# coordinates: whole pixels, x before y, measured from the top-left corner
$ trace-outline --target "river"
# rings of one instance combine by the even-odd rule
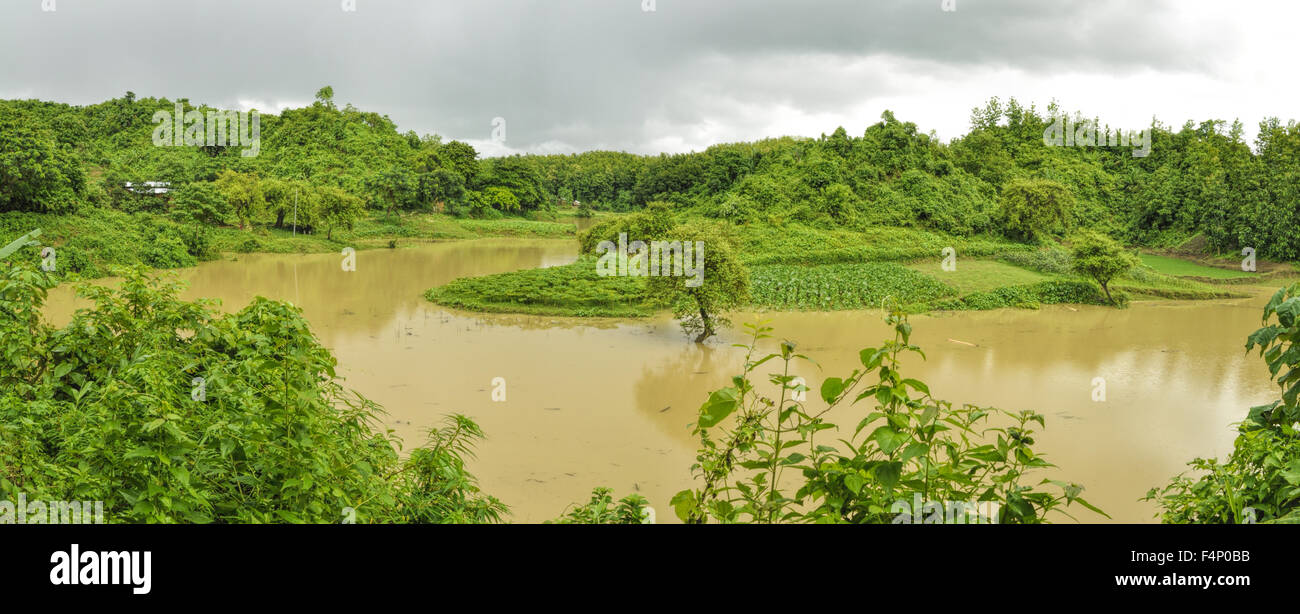
[[[673,521],[668,499],[689,484],[695,447],[687,426],[709,391],[724,386],[741,365],[740,332],[732,331],[704,347],[692,345],[667,316],[646,320],[588,320],[456,312],[426,302],[423,291],[457,278],[569,263],[577,256],[572,240],[488,239],[358,252],[355,272],[342,271],[340,254],[240,255],[178,272],[190,284],[185,297],[220,298],[225,309],[237,310],[259,295],[299,304],[323,344],[335,352],[346,384],[386,407],[390,427],[409,444],[419,444],[423,432],[451,412],[467,414],[489,434],[470,466],[484,489],[512,506],[514,522],[537,522],[558,516],[568,504],[587,500],[592,486],[611,486],[619,496],[638,491],[656,507],[659,522]],[[914,316],[914,340],[929,357],[906,362],[907,375],[927,381],[936,397],[955,402],[1043,412],[1048,422],[1035,447],[1060,468],[1040,475],[1084,484],[1084,496],[1121,522],[1152,522],[1155,506],[1137,499],[1179,472],[1192,457],[1223,455],[1232,450],[1233,425],[1251,407],[1278,397],[1260,358],[1244,354],[1244,338],[1257,327],[1268,290],[1260,287],[1249,300],[1137,302],[1127,310],[1081,306]],[[877,345],[890,334],[876,312],[766,313],[779,338],[789,338],[821,365],[800,370],[816,391],[825,376],[844,376],[854,368],[860,348]],[[51,292],[45,317],[61,323],[80,303],[65,286]],[[866,406],[842,412],[836,422],[853,426]],[[505,378],[505,401],[492,401],[493,379]],[[1105,401],[1094,401],[1095,378],[1105,379]],[[1086,523],[1106,520],[1080,508],[1075,516]],[[734,313],[736,326],[759,316]]]

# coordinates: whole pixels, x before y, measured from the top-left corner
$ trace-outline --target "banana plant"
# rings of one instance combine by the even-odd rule
[[[21,248],[39,244],[36,240],[41,234],[41,230],[37,229],[12,242],[0,249],[0,259],[6,258]]]

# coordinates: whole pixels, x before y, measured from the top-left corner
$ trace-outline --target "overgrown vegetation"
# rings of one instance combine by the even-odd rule
[[[753,303],[757,306],[781,310],[841,310],[879,308],[884,299],[891,298],[904,305],[927,304],[939,298],[956,294],[955,289],[931,277],[894,263],[846,264],[806,267],[782,265],[757,267],[752,271]]]
[[[428,300],[451,307],[477,311],[579,316],[627,317],[651,315],[655,310],[646,291],[646,277],[598,277],[595,258],[588,256],[568,265],[456,280],[446,285],[431,289],[425,295]]]
[[[297,308],[260,298],[235,314],[219,315],[207,304],[178,301],[178,282],[148,277],[142,267],[127,272],[118,290],[84,284],[78,291],[95,305],[78,311],[63,329],[44,325],[39,311],[54,278],[31,267],[4,267],[0,283],[0,461],[0,500],[17,501],[19,495],[50,501],[102,501],[106,522],[199,522],[264,523],[409,522],[454,523],[499,521],[508,508],[480,491],[463,463],[482,432],[467,418],[455,415],[403,461],[391,434],[378,428],[379,406],[338,384],[333,355],[319,344]]]
[[[647,500],[640,495],[632,494],[614,502],[611,489],[602,487],[594,489],[590,500],[586,503],[572,508],[559,518],[547,524],[646,524],[652,520]]]
[[[939,301],[935,308],[947,310],[985,310],[1009,307],[1034,309],[1044,304],[1058,304],[1062,303],[1103,305],[1110,304],[1121,306],[1127,305],[1129,298],[1127,294],[1116,292],[1113,299],[1106,296],[1095,286],[1087,282],[1075,280],[1052,280],[1025,285],[1007,286],[988,291],[976,292],[958,298]]]

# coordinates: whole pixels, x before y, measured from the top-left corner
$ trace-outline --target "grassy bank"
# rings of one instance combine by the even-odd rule
[[[179,223],[164,215],[148,213],[128,213],[104,208],[87,208],[75,214],[0,213],[0,244],[40,227],[43,243],[56,248],[56,271],[92,278],[109,275],[113,267],[142,264],[156,268],[186,267],[217,258],[224,253],[333,253],[345,247],[360,249],[398,247],[419,242],[504,237],[559,238],[574,236],[576,227],[571,219],[560,217],[553,221],[506,218],[484,220],[458,218],[442,214],[407,214],[390,218],[381,213],[373,213],[357,221],[352,230],[337,230],[331,239],[322,230],[311,234],[267,226],[255,226],[242,230],[231,227],[202,227]]]

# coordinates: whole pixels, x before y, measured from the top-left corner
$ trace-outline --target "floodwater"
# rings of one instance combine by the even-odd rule
[[[458,278],[572,262],[577,254],[572,240],[491,239],[357,252],[355,272],[343,271],[341,255],[243,255],[179,272],[191,285],[185,296],[220,298],[226,310],[237,310],[258,294],[300,305],[322,343],[336,352],[346,384],[386,407],[389,425],[410,447],[448,413],[462,413],[476,420],[488,434],[470,465],[484,489],[512,506],[514,522],[537,522],[559,516],[569,504],[586,500],[594,486],[611,486],[619,496],[637,492],[651,500],[660,522],[673,522],[669,498],[690,486],[695,447],[688,428],[709,391],[725,386],[744,360],[737,329],[704,347],[696,347],[667,316],[646,320],[590,320],[455,312],[426,302],[423,291]],[[1267,291],[1260,288],[1253,298],[1203,302],[1140,302],[1128,309],[1052,306],[1037,311],[1003,310],[913,317],[914,338],[929,358],[907,360],[905,374],[927,382],[935,396],[955,402],[1041,412],[1048,422],[1035,447],[1060,468],[1038,475],[1084,484],[1084,496],[1122,522],[1152,522],[1155,506],[1137,501],[1151,487],[1163,484],[1196,456],[1222,456],[1232,449],[1233,426],[1249,408],[1277,397],[1261,359],[1244,355],[1244,339],[1258,327]],[[816,391],[823,377],[847,375],[857,363],[858,351],[892,336],[875,311],[765,314],[779,339],[788,338],[821,365],[798,368]],[[52,291],[45,316],[61,323],[78,303],[68,287]],[[851,428],[868,406],[836,411],[836,422]],[[505,401],[493,401],[494,378],[505,379]],[[1076,518],[1087,523],[1106,519],[1079,508]],[[733,314],[737,328],[757,315]],[[1104,401],[1095,399],[1104,380]]]

